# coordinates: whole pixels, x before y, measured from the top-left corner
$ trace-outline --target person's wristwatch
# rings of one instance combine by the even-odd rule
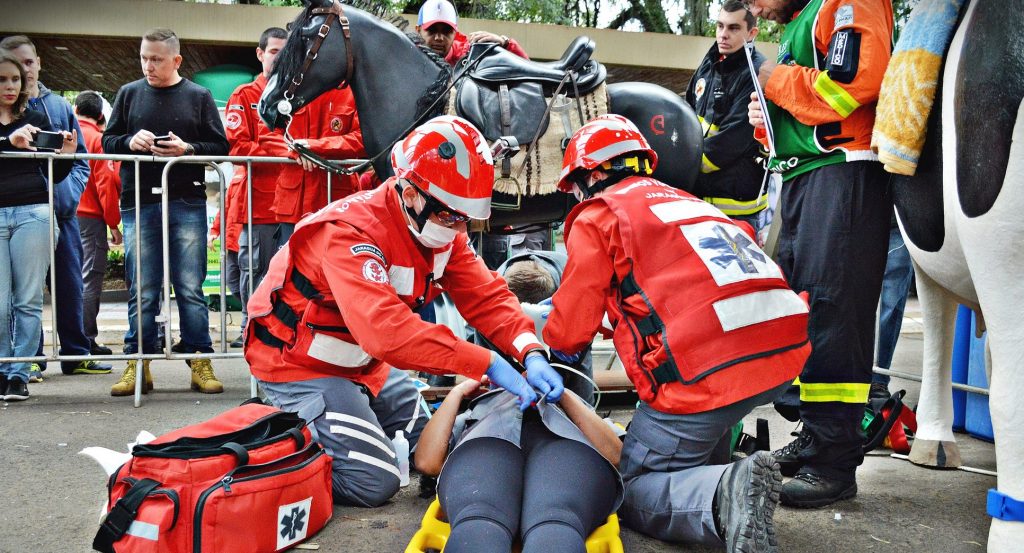
[[[186,143],[185,150],[185,155],[195,155],[195,150],[194,146],[189,143]]]

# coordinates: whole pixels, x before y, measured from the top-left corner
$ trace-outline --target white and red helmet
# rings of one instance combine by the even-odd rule
[[[592,120],[577,130],[568,142],[563,158],[563,167],[559,178],[558,189],[567,193],[573,193],[573,183],[569,176],[578,169],[592,170],[609,161],[630,153],[646,154],[651,172],[656,168],[658,159],[657,154],[633,122],[620,115],[614,114],[604,114]]]
[[[494,181],[494,164],[490,150],[482,134],[468,121],[457,116],[442,115],[434,118],[419,126],[393,147],[391,154],[391,164],[397,177],[411,182],[423,192],[454,211],[472,219],[484,220],[490,218],[492,193]]]

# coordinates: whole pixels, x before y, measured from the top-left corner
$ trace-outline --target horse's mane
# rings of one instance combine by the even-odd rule
[[[443,94],[451,77],[452,69],[445,59],[425,45],[419,35],[408,30],[409,22],[400,15],[390,11],[386,3],[370,0],[348,0],[345,4],[356,8],[379,20],[394,25],[416,46],[418,50],[441,70],[435,82],[430,85],[417,102],[417,113],[421,114]],[[286,44],[276,62],[276,72],[280,75],[293,77],[300,71],[305,59],[306,51],[299,33],[290,31]],[[289,29],[296,29],[310,16],[310,11],[314,6],[308,5],[296,17]],[[436,115],[443,112],[445,105],[439,105],[430,115]]]

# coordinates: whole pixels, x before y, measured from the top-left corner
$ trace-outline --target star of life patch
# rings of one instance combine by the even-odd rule
[[[843,5],[837,9],[834,15],[834,30],[846,26],[853,25],[854,21],[853,5]]]
[[[381,250],[372,244],[365,243],[363,244],[357,244],[350,247],[350,252],[354,255],[368,254],[377,257],[382,263],[386,263],[386,259]]]
[[[362,272],[365,280],[376,283],[389,283],[388,274],[381,263],[374,259],[370,259],[365,262],[362,267]]]

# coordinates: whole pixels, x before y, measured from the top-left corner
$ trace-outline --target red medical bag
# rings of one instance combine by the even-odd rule
[[[312,438],[301,417],[260,403],[249,403],[230,410],[210,420],[163,435],[152,442],[134,447],[132,458],[112,474],[108,483],[109,511],[94,540],[93,549],[103,552],[273,552],[285,550],[317,533],[332,516],[331,460]]]

